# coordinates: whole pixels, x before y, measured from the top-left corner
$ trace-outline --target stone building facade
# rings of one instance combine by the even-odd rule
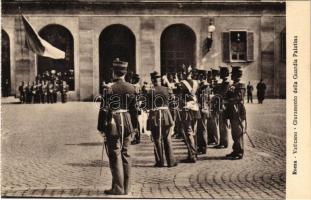
[[[2,5],[2,33],[8,36],[8,47],[3,49],[9,50],[9,72],[12,95],[18,94],[18,86],[20,81],[30,81],[34,80],[39,70],[40,58],[28,50],[23,43],[24,34],[19,13],[18,6],[36,31],[40,33],[44,28],[48,29],[50,25],[59,25],[60,29],[67,31],[72,39],[72,44],[66,46],[71,55],[70,68],[74,70],[74,87],[69,95],[71,100],[92,100],[99,92],[100,85],[107,75],[111,60],[118,56],[129,62],[130,68],[141,76],[142,80],[148,80],[149,73],[155,70],[160,71],[177,71],[182,63],[189,64],[201,69],[217,68],[223,66],[239,65],[243,67],[243,80],[246,84],[249,80],[255,86],[261,78],[267,85],[267,96],[274,98],[285,98],[286,93],[285,34],[286,21],[285,2],[277,2],[246,1],[240,2],[196,1],[181,0],[177,1],[125,1],[111,0],[45,1],[41,0],[13,1],[3,0]],[[213,42],[208,52],[206,48],[206,40],[212,36]],[[211,34],[207,29],[210,24],[215,25],[215,31]],[[54,34],[56,29],[51,29],[51,34]]]

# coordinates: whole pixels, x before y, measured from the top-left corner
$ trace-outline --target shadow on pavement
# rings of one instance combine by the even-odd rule
[[[85,143],[71,144],[64,144],[66,145],[70,145],[85,146],[101,146],[104,144],[100,142],[88,142],[90,143]]]
[[[64,165],[68,165],[74,167],[109,167],[109,162],[107,161],[95,160],[93,161],[92,161],[88,163],[68,163]]]
[[[211,160],[230,160],[224,156],[218,157],[212,156],[214,157],[200,157],[197,159],[198,161]]]

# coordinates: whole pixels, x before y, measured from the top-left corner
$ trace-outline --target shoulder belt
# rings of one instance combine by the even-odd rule
[[[184,80],[180,81],[185,85],[189,92],[192,93],[193,89],[191,85],[190,85],[188,81]]]

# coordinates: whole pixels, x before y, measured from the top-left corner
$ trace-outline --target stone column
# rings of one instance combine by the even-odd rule
[[[20,81],[24,81],[26,84],[29,80],[30,83],[34,81],[35,81],[35,75],[36,77],[35,70],[35,54],[26,48],[25,37],[25,33],[23,23],[19,15],[18,17],[15,17],[15,67],[16,65],[15,73],[16,87],[18,87]]]
[[[92,17],[84,16],[83,17],[79,17],[79,47],[80,75],[80,100],[82,101],[89,100],[87,101],[93,100],[93,86],[94,88],[93,81],[93,30]]]
[[[142,80],[149,80],[149,73],[155,69],[155,27],[154,18],[152,17],[141,17],[141,50],[140,48],[141,54],[141,68],[140,73],[139,71]]]

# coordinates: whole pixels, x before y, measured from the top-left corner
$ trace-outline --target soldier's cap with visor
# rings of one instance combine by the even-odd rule
[[[241,78],[242,76],[242,70],[240,66],[231,66],[232,68],[231,74],[231,78]]]
[[[205,70],[197,70],[199,78],[200,77],[206,77],[207,75],[207,71]]]
[[[211,69],[211,72],[212,78],[216,78],[215,77],[219,76],[219,70],[215,69]]]
[[[139,74],[134,73],[132,76],[133,79],[138,79],[139,80],[140,79]]]
[[[221,79],[225,78],[229,76],[229,71],[228,67],[223,67],[219,66],[220,70],[219,72],[220,76]]]
[[[157,73],[159,72],[155,71],[151,73],[150,72],[150,76],[152,80],[158,79],[161,78],[161,75]]]
[[[199,71],[197,68],[192,68],[191,77],[192,79],[197,80],[198,80],[200,76]]]
[[[119,71],[125,73],[127,72],[128,66],[128,62],[121,61],[119,58],[117,58],[113,61],[112,66],[113,71]]]

